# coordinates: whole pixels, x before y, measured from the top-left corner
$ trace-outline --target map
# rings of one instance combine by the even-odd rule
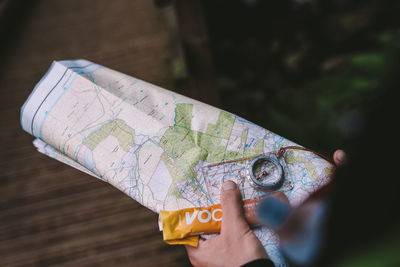
[[[127,75],[85,60],[69,60],[67,61],[55,61],[45,75],[39,82],[21,109],[21,123],[24,130],[37,138],[34,143],[38,151],[111,184],[143,205],[157,213],[161,210],[174,210],[191,207],[208,206],[219,202],[220,187],[225,180],[233,180],[239,185],[244,199],[258,198],[265,194],[254,189],[243,175],[249,161],[257,155],[277,153],[281,147],[297,145],[284,138],[235,115]],[[301,150],[288,150],[279,160],[284,169],[285,179],[283,186],[279,190],[286,194],[292,207],[301,204],[310,194],[328,181],[333,169],[330,163],[312,152]],[[277,265],[286,265],[279,251],[277,237],[267,228],[258,228],[253,230],[261,241],[272,261]]]

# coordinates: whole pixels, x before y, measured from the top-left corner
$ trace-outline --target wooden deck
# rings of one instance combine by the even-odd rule
[[[22,131],[19,121],[19,109],[33,88],[54,60],[84,58],[165,87],[171,84],[171,75],[169,48],[171,44],[162,12],[155,8],[152,1],[142,0],[53,1],[47,0],[25,8],[25,13],[16,12],[18,24],[2,38],[3,46],[0,65],[0,137],[1,143],[0,158],[0,266],[84,266],[88,265],[113,266],[189,266],[184,248],[180,246],[169,246],[164,243],[157,224],[157,216],[113,187],[45,156],[36,151],[32,144],[33,137]]]

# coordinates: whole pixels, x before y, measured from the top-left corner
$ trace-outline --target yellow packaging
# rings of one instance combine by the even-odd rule
[[[163,236],[164,241],[169,244],[185,244],[197,247],[199,235],[216,233],[220,232],[222,220],[222,209],[220,204],[210,206],[190,208],[173,211],[160,211],[160,218],[162,222]],[[255,226],[259,224],[256,214],[256,209],[258,204],[262,199],[258,199],[254,200],[244,200],[244,209],[245,217],[250,226]],[[287,198],[283,193],[279,192],[268,196],[269,197],[274,197],[279,198],[287,202]]]

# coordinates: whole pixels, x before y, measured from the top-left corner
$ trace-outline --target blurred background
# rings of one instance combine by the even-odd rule
[[[393,0],[280,0],[272,1],[250,0],[170,0],[144,0],[40,1],[0,0],[0,142],[0,265],[18,266],[37,265],[89,265],[190,266],[183,247],[164,245],[157,224],[157,216],[112,187],[38,153],[31,144],[33,137],[22,131],[19,121],[19,110],[33,88],[54,60],[83,58],[166,88],[234,113],[302,145],[329,155],[360,130],[370,107],[376,104],[382,86],[390,77],[393,55],[400,53],[400,2]]]

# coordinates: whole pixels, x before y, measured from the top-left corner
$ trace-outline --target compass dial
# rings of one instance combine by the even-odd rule
[[[277,189],[282,184],[283,180],[283,172],[282,167],[277,159],[273,157],[267,156],[258,156],[251,161],[249,165],[249,179],[250,183],[259,189],[265,191],[272,191]]]

